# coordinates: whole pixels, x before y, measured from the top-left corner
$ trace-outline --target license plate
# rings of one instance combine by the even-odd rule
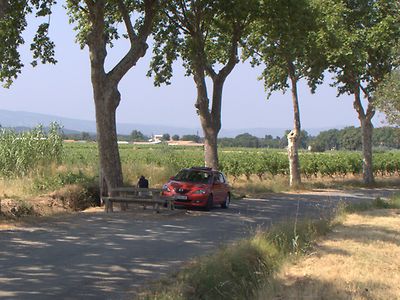
[[[187,196],[180,195],[176,195],[175,198],[177,200],[187,200]]]

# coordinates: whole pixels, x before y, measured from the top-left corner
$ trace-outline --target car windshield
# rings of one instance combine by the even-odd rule
[[[211,174],[207,172],[196,170],[181,170],[174,178],[174,180],[179,181],[187,182],[202,183],[210,183],[211,178]]]

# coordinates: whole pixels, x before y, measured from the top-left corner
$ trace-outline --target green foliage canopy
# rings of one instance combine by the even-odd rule
[[[386,116],[389,123],[394,124],[400,126],[400,70],[395,70],[387,76],[385,78],[379,87],[375,95],[375,104],[378,110],[382,111]]]
[[[323,78],[323,72],[326,67],[325,59],[320,50],[316,38],[317,24],[315,20],[318,12],[309,0],[291,0],[287,1],[271,0],[261,0],[258,16],[252,25],[252,30],[247,42],[247,46],[244,53],[245,58],[252,57],[252,65],[265,65],[260,78],[264,80],[265,89],[269,92],[268,97],[275,91],[286,91],[289,86],[288,82],[289,76],[297,81],[302,78],[306,78],[313,92]]]
[[[154,75],[155,85],[169,84],[173,74],[172,65],[178,58],[182,59],[187,76],[192,75],[199,64],[203,66],[207,74],[211,77],[216,74],[215,67],[223,66],[227,67],[227,63],[236,64],[237,49],[236,44],[248,33],[251,13],[256,7],[257,1],[226,0],[210,1],[198,1],[182,0],[178,1],[161,1],[163,9],[159,26],[154,35],[154,42],[153,57],[148,76]],[[220,70],[223,72],[225,68]]]
[[[353,94],[358,85],[369,100],[378,85],[389,72],[399,63],[392,50],[398,43],[400,39],[400,23],[399,4],[397,0],[313,0],[320,12],[318,21],[320,30],[317,36],[319,43],[324,46],[324,51],[330,64],[330,70],[335,76],[334,86],[337,86],[339,95],[346,94]]]
[[[48,36],[48,31],[50,23],[51,7],[57,2],[53,0],[13,0],[7,1],[3,0],[0,4],[0,40],[2,41],[0,44],[0,82],[2,82],[4,87],[8,88],[17,77],[24,65],[20,58],[19,47],[25,42],[22,36],[22,34],[28,24],[26,19],[29,14],[34,13],[36,17],[47,17],[47,20],[39,25],[30,47],[33,54],[32,66],[36,66],[39,60],[42,63],[56,63],[54,56],[54,50],[55,46]]]

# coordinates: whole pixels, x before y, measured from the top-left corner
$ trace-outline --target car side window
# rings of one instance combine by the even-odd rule
[[[225,183],[225,181],[224,174],[223,176],[220,172],[219,174],[219,179],[221,183]]]
[[[216,173],[215,176],[215,182],[218,183],[225,183],[225,180],[222,174],[220,173]]]
[[[215,183],[220,183],[219,173],[218,175],[218,173],[214,173],[213,176],[214,180],[212,181]]]
[[[227,183],[225,176],[221,173],[219,174],[221,178],[221,182],[223,183]]]

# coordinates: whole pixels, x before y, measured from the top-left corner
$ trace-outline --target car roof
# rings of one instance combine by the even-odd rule
[[[191,170],[195,170],[208,171],[212,171],[212,168],[206,167],[192,167],[188,169]]]

